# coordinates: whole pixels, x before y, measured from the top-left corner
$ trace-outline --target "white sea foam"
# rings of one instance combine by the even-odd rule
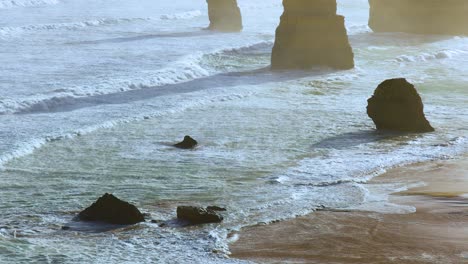
[[[415,55],[404,55],[398,56],[395,60],[398,62],[404,63],[419,62],[424,62],[432,60],[437,60],[448,59],[458,56],[456,55],[466,54],[466,51],[460,50],[440,50],[442,51],[438,51],[430,53],[423,53]]]
[[[203,13],[199,10],[192,10],[194,11],[180,12],[182,13],[169,14],[161,15],[159,18],[162,20],[180,20],[191,19],[202,16]]]
[[[69,139],[79,136],[89,134],[101,129],[110,128],[122,124],[150,118],[158,117],[185,111],[191,108],[199,107],[217,102],[223,102],[237,100],[254,95],[256,93],[247,89],[245,92],[234,92],[226,90],[222,90],[226,92],[220,94],[216,93],[212,95],[209,94],[193,100],[182,95],[175,95],[180,98],[178,99],[175,104],[171,104],[158,111],[142,113],[128,117],[111,120],[93,125],[91,125],[63,133],[58,132],[50,135],[46,135],[42,138],[33,139],[22,143],[18,143],[16,147],[12,148],[11,151],[0,154],[0,170],[3,169],[3,165],[14,159],[29,155],[46,144],[55,141]]]
[[[52,5],[57,4],[60,2],[57,0],[0,0],[0,9],[5,9],[17,7],[31,7],[35,6]]]
[[[78,98],[109,94],[155,87],[180,83],[209,76],[219,72],[209,69],[209,65],[203,67],[207,64],[202,61],[207,54],[199,53],[195,53],[181,59],[162,69],[147,73],[143,76],[134,76],[131,80],[115,78],[90,85],[70,87],[58,89],[51,92],[35,95],[31,97],[18,99],[8,98],[0,99],[0,114],[6,114],[30,112],[40,112],[47,111],[52,107],[59,105],[64,105],[73,103]],[[265,48],[273,43],[267,41],[241,47],[222,49],[214,52],[210,55],[224,53],[248,53],[249,51]]]
[[[121,79],[116,78],[91,85],[66,88],[57,90],[57,93],[50,93],[38,95],[25,99],[17,100],[5,98],[0,100],[0,114],[7,114],[19,112],[43,111],[47,111],[49,107],[62,104],[69,102],[73,102],[76,98],[107,94],[126,91],[158,86],[179,83],[207,76],[211,73],[200,66],[200,62],[202,54],[190,55],[182,59],[163,69],[148,73],[145,76],[137,77],[131,80]]]
[[[101,19],[96,19],[78,22],[63,23],[47,24],[39,24],[27,25],[19,27],[0,27],[0,36],[4,37],[9,36],[16,35],[28,32],[48,31],[53,30],[76,30],[89,27],[107,26],[120,24],[124,23],[128,23],[144,21],[150,21],[152,18],[103,18]]]
[[[359,34],[368,33],[372,32],[372,31],[368,25],[356,24],[352,25],[347,25],[346,27],[348,35],[352,35]]]
[[[0,27],[0,38],[4,38],[16,36],[27,33],[34,33],[43,31],[66,30],[78,30],[92,27],[113,26],[124,24],[147,22],[155,22],[163,20],[182,20],[195,18],[202,15],[202,11],[197,10],[185,12],[172,14],[161,15],[158,17],[124,18],[100,18],[83,21],[48,24],[34,24],[15,27]]]
[[[249,54],[250,52],[268,49],[272,48],[274,42],[272,41],[263,41],[261,42],[252,44],[241,47],[239,47],[225,48],[215,53],[221,54],[219,53],[226,54]]]

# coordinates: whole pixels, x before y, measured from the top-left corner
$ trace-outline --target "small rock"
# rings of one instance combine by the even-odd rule
[[[201,207],[187,206],[180,206],[178,207],[177,208],[177,218],[180,220],[184,220],[189,222],[193,224],[214,223],[218,223],[222,221],[223,217],[212,210],[208,210]]]
[[[174,147],[184,149],[191,149],[195,148],[198,144],[198,142],[191,137],[189,136],[185,136],[183,140],[183,141],[173,145]]]

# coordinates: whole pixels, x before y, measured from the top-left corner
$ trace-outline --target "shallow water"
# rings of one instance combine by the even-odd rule
[[[467,152],[468,93],[466,86],[468,79],[464,72],[468,64],[468,38],[445,36],[419,36],[404,34],[373,34],[367,27],[367,1],[339,1],[339,12],[347,16],[347,26],[356,61],[356,69],[338,72],[322,69],[306,72],[271,72],[267,69],[276,28],[282,9],[280,1],[238,1],[243,13],[245,30],[241,33],[225,34],[202,31],[208,23],[205,1],[140,1],[136,4],[122,1],[0,1],[0,121],[3,125],[0,129],[0,204],[3,214],[0,230],[0,262],[75,263],[83,262],[98,263],[224,263],[232,261],[225,258],[228,231],[244,226],[302,215],[321,207],[360,209],[395,212],[407,212],[413,209],[389,204],[385,194],[406,188],[405,184],[368,188],[366,181],[391,167],[420,161],[453,157]],[[186,228],[160,228],[155,224],[147,223],[103,233],[61,231],[60,227],[69,223],[75,214],[105,192],[109,192],[136,205],[152,219],[169,220],[175,218],[175,207],[180,204],[221,205],[229,209],[223,224]],[[426,115],[437,131],[423,135],[377,134],[365,111],[366,100],[381,81],[394,77],[406,77],[415,84],[426,106]],[[194,151],[175,150],[167,145],[178,141],[188,133],[202,144]]]

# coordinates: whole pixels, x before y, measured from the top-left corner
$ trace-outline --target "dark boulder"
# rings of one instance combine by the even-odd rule
[[[216,206],[209,206],[205,209],[215,211],[227,211],[227,209],[222,207]]]
[[[424,113],[424,107],[421,98],[413,85],[403,78],[392,79],[382,82],[375,91],[373,96],[368,100],[367,113],[369,117],[373,120],[378,130],[389,130],[405,132],[431,132],[435,130],[426,119]]]
[[[337,69],[349,69],[354,67],[354,55],[348,39],[344,17],[336,14],[337,8],[336,0],[283,0],[284,12],[280,19],[280,23],[276,31],[275,43],[272,51],[271,64],[272,69],[276,70],[293,69],[309,69],[315,67],[329,67]]]
[[[134,224],[145,221],[143,215],[135,206],[131,204],[121,200],[111,194],[106,193],[101,197],[94,203],[83,211],[78,214],[78,219],[82,221],[97,221],[104,222],[112,224],[129,225]]]
[[[185,136],[183,140],[183,141],[173,145],[175,147],[183,149],[190,149],[195,148],[198,144],[198,142],[189,136]]]
[[[177,208],[177,218],[180,220],[187,221],[193,224],[216,223],[220,223],[223,219],[223,217],[214,211],[209,209],[205,209],[201,207],[187,206],[180,206],[178,207]]]
[[[467,35],[468,35],[468,5],[466,0],[369,0],[370,9],[369,26],[374,32],[401,32],[421,34]]]
[[[243,30],[241,13],[236,0],[207,0],[208,6],[208,12],[210,21],[210,25],[207,29],[226,32],[237,32]]]

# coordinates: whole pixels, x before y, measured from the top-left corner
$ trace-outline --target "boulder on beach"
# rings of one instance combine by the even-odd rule
[[[145,221],[142,213],[133,205],[127,202],[121,200],[111,194],[106,193],[90,206],[78,214],[78,219],[82,221],[97,221],[112,224],[129,225],[134,224]]]
[[[174,147],[182,149],[191,149],[195,148],[198,144],[198,142],[196,140],[189,136],[185,136],[183,140],[183,141],[173,145]]]
[[[468,5],[466,0],[369,0],[370,7],[369,26],[374,32],[402,32],[420,34],[468,35]]]
[[[424,107],[420,96],[413,85],[403,78],[385,80],[376,89],[373,96],[368,100],[367,113],[369,117],[373,120],[378,130],[388,130],[406,132],[432,132],[434,129],[425,117],[424,112]]]
[[[208,8],[208,12],[210,23],[208,29],[213,30],[227,32],[237,32],[243,30],[241,13],[236,0],[207,0]]]
[[[177,208],[177,218],[180,220],[186,221],[191,223],[192,224],[216,223],[220,223],[223,219],[224,218],[213,210],[200,207],[190,206],[180,206],[178,207]]]
[[[271,64],[272,69],[276,70],[291,69],[309,69],[315,67],[329,67],[337,69],[349,69],[354,67],[354,55],[348,39],[343,16],[336,15],[337,5],[336,0],[283,0],[284,12],[281,17],[279,26],[276,30],[276,34],[275,43],[272,51]]]

